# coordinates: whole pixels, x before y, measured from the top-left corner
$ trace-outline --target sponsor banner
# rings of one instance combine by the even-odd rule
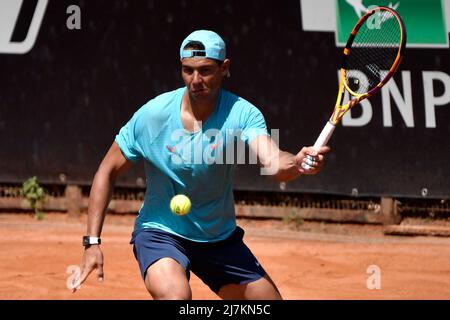
[[[377,96],[366,100],[346,115],[329,142],[332,149],[322,173],[281,185],[262,174],[255,162],[241,158],[235,173],[235,188],[244,190],[267,191],[291,191],[348,195],[450,198],[450,149],[447,141],[450,136],[450,51],[448,47],[450,0],[381,1],[307,0],[265,1],[263,6],[260,0],[215,2],[201,0],[185,1],[29,0],[1,0],[0,9],[0,182],[21,182],[34,175],[44,182],[90,184],[101,160],[120,129],[139,107],[155,96],[182,86],[179,63],[179,46],[186,35],[198,28],[213,29],[224,37],[232,63],[231,78],[225,80],[225,88],[241,96],[260,108],[271,130],[276,130],[280,147],[295,154],[303,146],[313,144],[333,110],[338,88],[337,72],[341,62],[342,43],[358,16],[375,3],[396,7],[405,20],[408,31],[408,43],[405,58],[397,75]],[[145,182],[141,163],[120,179],[119,184],[125,186],[142,186]]]

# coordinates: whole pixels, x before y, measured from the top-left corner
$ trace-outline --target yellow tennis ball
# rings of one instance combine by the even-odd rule
[[[190,199],[186,196],[182,194],[180,194],[173,197],[170,202],[170,207],[173,213],[179,215],[184,215],[188,214],[191,208],[191,203]]]

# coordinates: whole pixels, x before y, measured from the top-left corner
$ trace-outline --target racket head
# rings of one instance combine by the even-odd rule
[[[386,7],[374,7],[358,20],[349,37],[346,46],[343,51],[343,62],[340,72],[339,91],[334,111],[329,121],[332,125],[337,125],[347,111],[356,105],[362,100],[371,96],[378,92],[392,77],[398,69],[405,52],[406,42],[406,31],[404,23],[399,14],[393,9]],[[350,101],[343,105],[344,89],[350,93]]]
[[[347,111],[356,105],[362,100],[376,94],[388,82],[397,71],[405,53],[406,41],[406,29],[403,20],[395,10],[387,7],[374,7],[369,10],[356,24],[351,33],[343,52],[343,63],[340,72],[339,90],[333,114],[314,145],[314,149],[326,144],[336,126]],[[352,95],[348,103],[342,105],[345,89]]]
[[[405,51],[406,43],[406,31],[404,23],[399,14],[393,9],[386,7],[375,7],[367,12],[355,25],[344,49],[344,55],[342,68],[344,73],[345,80],[343,84],[353,97],[359,98],[371,96],[381,89],[392,77],[397,70],[402,60]]]
[[[406,44],[406,29],[403,21],[399,14],[393,9],[386,7],[375,7],[368,11],[355,25],[344,49],[344,54],[342,70],[343,85],[348,92],[354,97],[353,100],[358,100],[350,104],[354,105],[363,99],[373,95],[379,91],[392,77],[398,69],[404,55]]]

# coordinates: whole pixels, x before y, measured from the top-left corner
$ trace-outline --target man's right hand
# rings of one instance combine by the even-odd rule
[[[72,289],[72,293],[76,292],[80,285],[85,281],[92,271],[96,270],[96,275],[99,282],[103,282],[104,277],[103,270],[103,254],[101,250],[99,245],[91,245],[85,249],[81,265],[81,269],[80,276],[79,280],[75,283]]]

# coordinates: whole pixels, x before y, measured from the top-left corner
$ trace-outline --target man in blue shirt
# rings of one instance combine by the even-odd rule
[[[137,161],[144,160],[147,182],[147,190],[144,202],[137,217],[131,241],[147,289],[155,299],[191,299],[191,290],[188,283],[191,270],[218,295],[224,299],[280,299],[281,295],[272,280],[243,241],[244,230],[236,226],[232,181],[236,158],[232,153],[236,143],[247,143],[267,173],[279,181],[293,180],[304,174],[315,174],[320,170],[328,146],[316,151],[312,147],[304,148],[296,155],[279,150],[268,134],[264,118],[260,111],[249,102],[221,88],[223,79],[229,74],[230,60],[226,58],[225,44],[219,35],[211,31],[200,30],[192,33],[184,40],[180,48],[181,69],[185,87],[161,95],[151,100],[137,111],[125,126],[121,129],[95,175],[89,201],[87,235],[83,239],[86,247],[81,267],[81,276],[74,288],[79,286],[93,270],[97,270],[98,280],[103,281],[103,257],[100,247],[100,237],[106,210],[116,178]],[[188,215],[180,216],[172,213],[169,206],[171,198],[179,193],[190,197],[192,208]]]

